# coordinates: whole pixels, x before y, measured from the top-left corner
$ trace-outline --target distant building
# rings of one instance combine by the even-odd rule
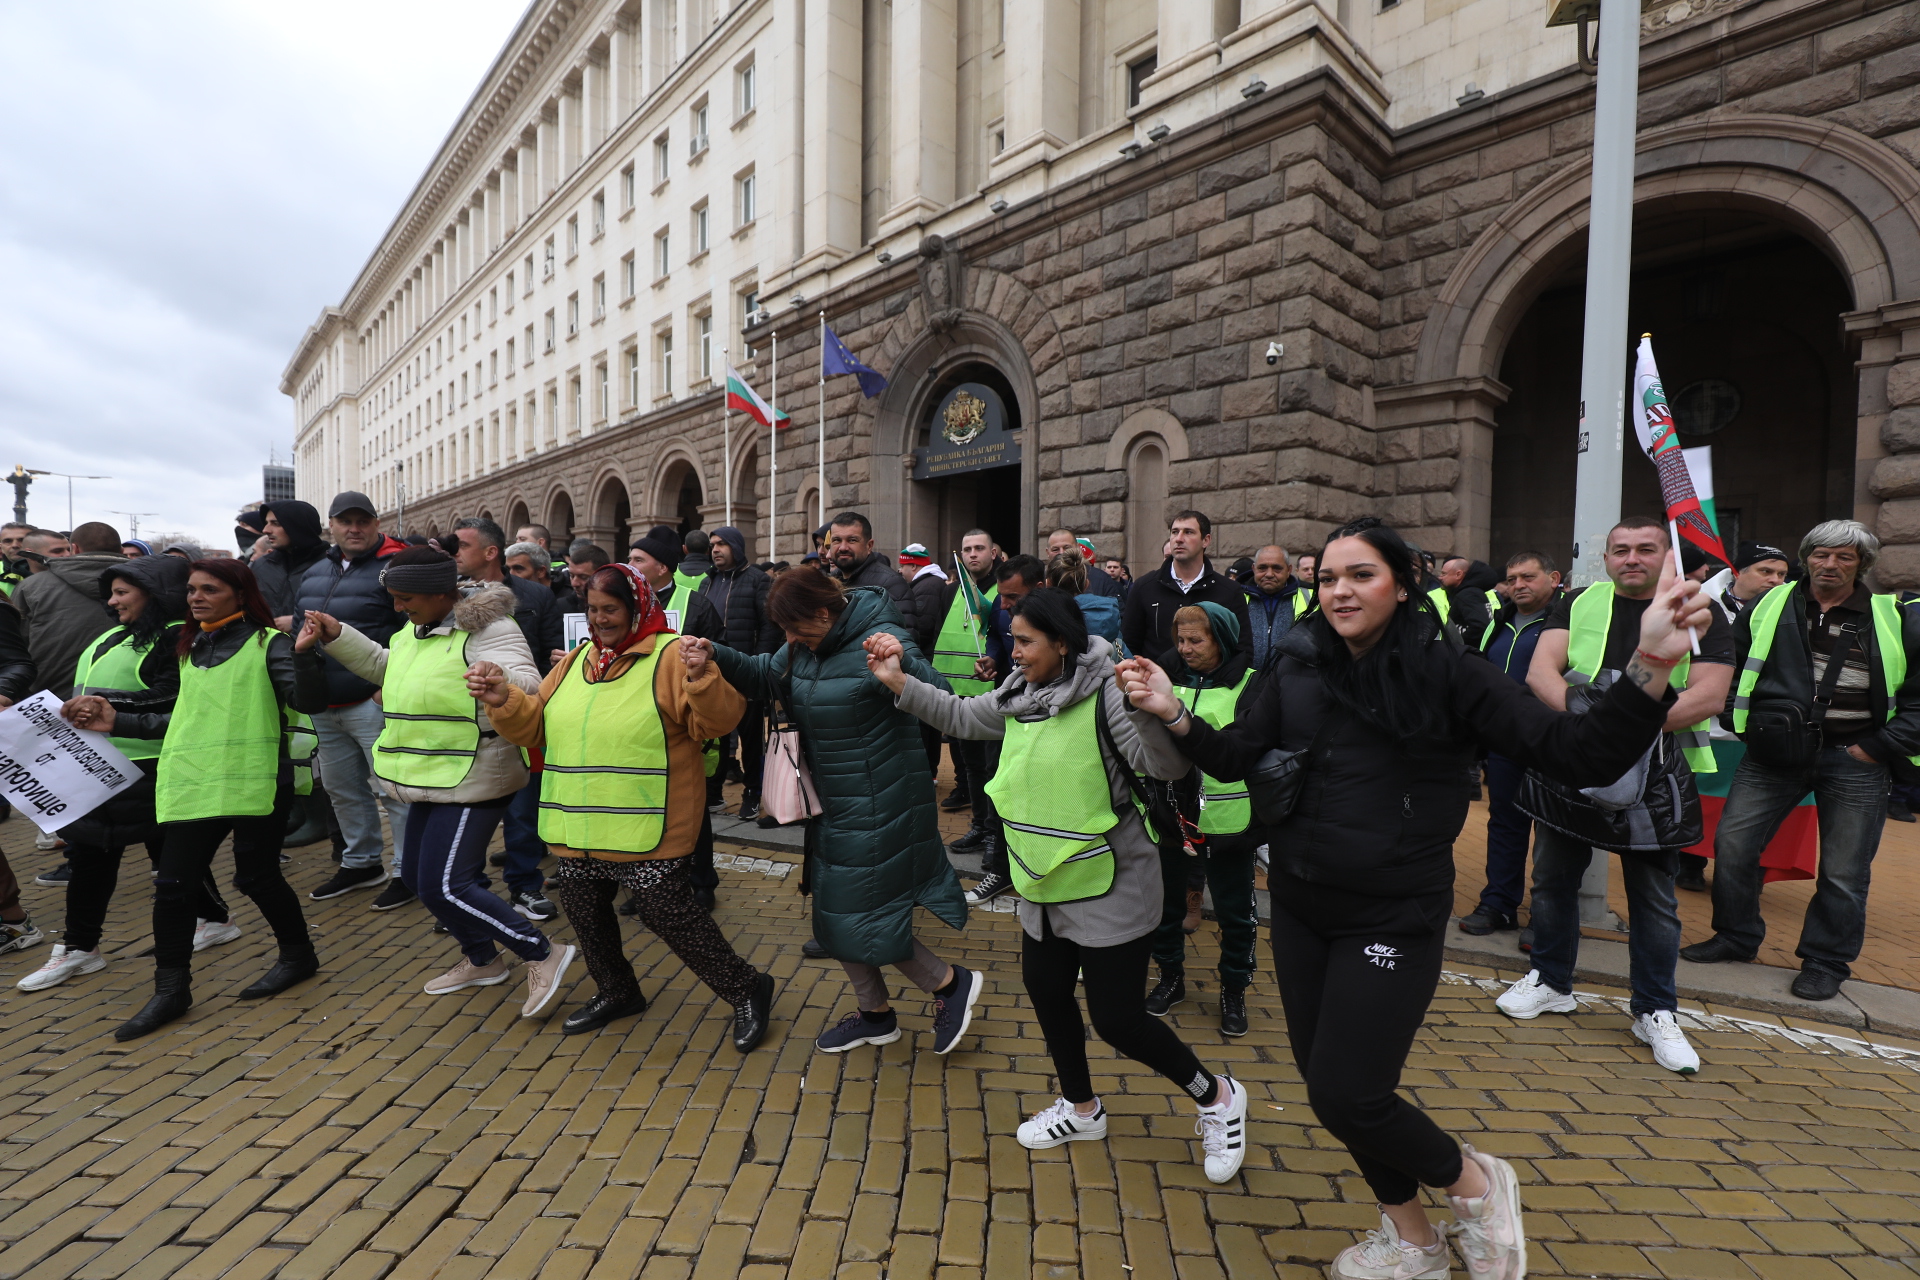
[[[296,470],[292,465],[278,464],[267,464],[262,467],[263,485],[263,502],[290,500],[296,498]]]

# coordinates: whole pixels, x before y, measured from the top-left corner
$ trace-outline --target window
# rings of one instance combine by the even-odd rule
[[[543,278],[550,278],[554,273],[555,268],[556,250],[555,237],[549,235],[544,242],[544,264]]]
[[[750,59],[736,68],[736,81],[738,105],[738,115],[744,116],[754,111],[757,104],[757,73],[755,63]]]
[[[545,313],[545,350],[548,354],[554,351],[556,339],[556,312],[550,309]]]
[[[738,215],[737,221],[739,226],[745,227],[753,223],[757,216],[757,186],[754,171],[750,168],[736,178],[736,184]]]
[[[560,435],[559,404],[559,393],[557,388],[550,385],[547,391],[547,441],[557,443]]]
[[[459,383],[460,389],[460,403],[463,405],[467,403],[469,397],[468,390],[468,376],[465,372],[461,372]]]
[[[604,320],[606,312],[606,282],[604,274],[595,277],[592,283],[592,317],[595,322]]]
[[[670,175],[670,163],[669,154],[670,144],[668,135],[664,133],[654,140],[654,177],[656,185],[667,181]]]
[[[628,402],[630,407],[637,409],[641,403],[641,369],[639,348],[636,344],[625,349],[626,374]]]
[[[1143,82],[1157,71],[1157,52],[1146,55],[1127,65],[1127,106],[1131,108],[1140,105]]]
[[[656,280],[664,278],[670,273],[670,234],[668,230],[663,229],[654,236],[654,272]]]
[[[692,211],[691,236],[692,244],[690,260],[710,250],[709,205],[703,201]]]
[[[604,421],[610,418],[612,408],[609,397],[609,387],[608,364],[603,359],[594,365],[594,376],[596,392],[595,413],[595,421]]]
[[[530,366],[533,362],[535,354],[535,326],[530,323],[524,328],[524,363]]]
[[[567,313],[567,334],[570,339],[578,334],[580,319],[580,308],[578,292],[568,296],[566,307]]]
[[[669,399],[672,395],[673,365],[673,337],[671,329],[663,329],[655,335],[656,359],[657,399]]]
[[[511,314],[513,308],[515,279],[515,272],[508,271],[504,278],[503,291],[506,299],[505,308],[506,313]]]
[[[497,320],[499,312],[499,291],[496,287],[489,290],[488,301],[488,322],[491,323]]]
[[[513,377],[515,350],[515,339],[508,338],[505,345],[505,362],[507,370],[507,377]]]
[[[579,232],[579,220],[577,214],[568,218],[566,225],[568,258],[570,259],[577,255],[580,241]]]
[[[709,146],[709,107],[707,99],[703,97],[691,108],[689,150],[690,158],[700,156]]]
[[[571,419],[569,423],[569,434],[579,434],[584,426],[582,395],[582,380],[577,374],[568,380],[568,391]]]
[[[497,385],[498,381],[499,361],[499,353],[497,349],[489,353],[489,363],[488,386],[492,387]]]
[[[637,263],[635,254],[629,253],[622,258],[620,266],[621,277],[621,296],[624,301],[633,299],[637,292]]]
[[[630,163],[621,170],[621,194],[623,211],[632,209],[636,203],[637,191],[635,164]]]
[[[591,203],[592,227],[592,235],[596,238],[604,234],[605,228],[606,201],[604,191],[594,194]]]
[[[524,263],[524,275],[525,287],[523,296],[531,296],[534,286],[534,255],[530,252],[526,257]],[[549,262],[552,257],[549,253]]]
[[[713,376],[713,321],[710,313],[696,317],[694,324],[696,340],[697,377],[704,381],[711,381]]]

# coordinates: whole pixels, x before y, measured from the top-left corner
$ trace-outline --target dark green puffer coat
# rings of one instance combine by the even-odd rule
[[[937,829],[934,786],[917,719],[895,707],[893,695],[869,673],[862,641],[879,630],[897,636],[907,652],[901,665],[918,679],[947,688],[946,680],[931,670],[883,588],[858,587],[847,592],[847,607],[816,650],[788,643],[769,655],[749,656],[716,644],[715,653],[723,677],[751,701],[766,701],[777,694],[792,710],[823,811],[806,830],[815,937],[834,958],[882,966],[905,960],[912,952],[913,908],[919,904],[956,929],[964,928],[968,909]]]

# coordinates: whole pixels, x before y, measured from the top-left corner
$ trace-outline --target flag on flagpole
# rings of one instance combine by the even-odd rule
[[[864,396],[870,398],[885,390],[888,385],[887,379],[854,357],[844,343],[823,321],[822,377],[849,374],[857,377]]]
[[[956,551],[953,558],[955,569],[954,576],[967,606],[967,620],[970,634],[976,650],[976,657],[984,656],[981,632],[985,624],[986,602],[970,574],[966,572]]]
[[[1634,387],[1635,428],[1640,442],[1657,469],[1668,519],[1677,529],[1679,537],[1726,564],[1731,563],[1716,530],[1707,517],[1696,493],[1659,375],[1649,335],[1643,334],[1637,353]]]
[[[765,428],[773,426],[777,419],[778,428],[784,429],[789,426],[791,421],[788,414],[773,409],[754,391],[741,374],[729,365],[726,370],[726,405],[728,409],[744,412]]]
[[[1682,450],[1695,493],[1700,502],[1703,514],[1724,548],[1725,541],[1718,524],[1712,469],[1712,446],[1700,446]]]

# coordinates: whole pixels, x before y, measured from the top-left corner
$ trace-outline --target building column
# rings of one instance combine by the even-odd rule
[[[811,0],[806,7],[803,186],[804,247],[797,269],[830,265],[857,251],[861,243],[863,31],[862,0]]]
[[[504,176],[500,171],[496,170],[488,174],[482,189],[482,221],[481,256],[483,261],[490,256],[502,239],[502,203],[501,199]]]
[[[605,109],[607,69],[605,65],[597,62],[590,53],[583,65],[581,75],[581,92],[583,121],[581,151],[583,157],[592,153],[606,136]]]
[[[1908,300],[1842,316],[1848,335],[1859,342],[1854,517],[1875,530],[1882,543],[1882,554],[1873,572],[1874,585],[1882,591],[1920,588],[1920,300]]]
[[[577,81],[571,86],[563,87],[557,101],[558,157],[559,163],[556,175],[556,186],[577,168],[581,159],[581,100]]]
[[[763,203],[757,221],[762,225],[755,235],[768,237],[764,246],[756,246],[768,275],[760,283],[771,310],[775,290],[783,286],[804,248],[803,192],[804,188],[805,112],[790,109],[783,112],[775,104],[800,103],[804,97],[806,64],[801,0],[772,0],[769,37],[757,43],[756,68],[761,81],[759,114],[765,116],[757,127],[768,138],[755,171]],[[730,87],[728,116],[732,109]]]
[[[991,162],[990,171],[995,181],[1047,160],[1076,140],[1079,134],[1080,50],[1081,6],[1079,0],[1022,0],[1005,8],[1003,113],[1006,148]]]
[[[636,108],[640,99],[637,82],[639,40],[635,31],[623,22],[617,22],[610,31],[608,44],[609,98],[610,113],[607,127],[609,132],[617,128]]]
[[[527,221],[538,207],[542,195],[539,182],[540,160],[538,145],[539,131],[537,126],[524,131],[518,146],[516,224]]]
[[[1382,456],[1398,459],[1388,470],[1392,476],[1388,516],[1395,527],[1416,534],[1424,549],[1484,559],[1489,555],[1492,516],[1491,485],[1493,439],[1498,409],[1509,398],[1510,388],[1495,379],[1474,376],[1387,388],[1374,392],[1374,425],[1378,435],[1398,437],[1382,447]],[[1451,546],[1438,545],[1446,535],[1433,530],[1450,530]]]
[[[542,112],[538,125],[537,145],[539,164],[539,201],[543,202],[557,187],[563,172],[560,162],[559,145],[560,131],[558,127],[560,108],[558,101],[550,100]]]
[[[881,216],[881,234],[925,222],[954,201],[957,160],[957,0],[893,0],[891,82],[888,87],[892,137],[892,176],[896,202]]]

